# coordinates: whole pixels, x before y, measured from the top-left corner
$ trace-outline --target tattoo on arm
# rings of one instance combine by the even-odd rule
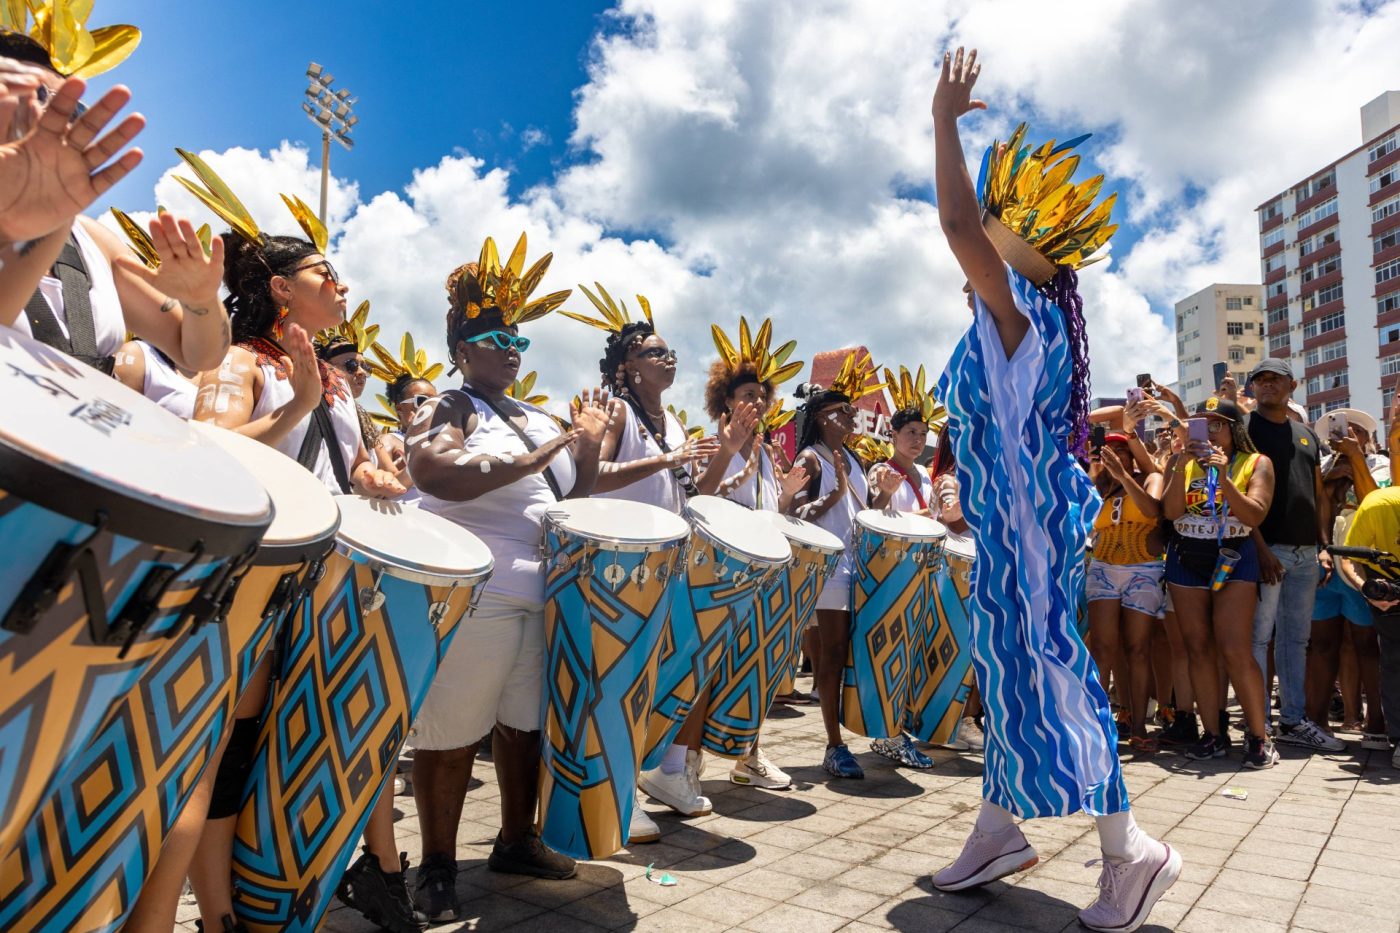
[[[160,306],[160,311],[163,313],[168,313],[172,311],[181,304],[180,302],[172,298],[167,298]]]
[[[208,314],[209,308],[190,306],[183,306],[187,312],[199,317],[202,317]]]

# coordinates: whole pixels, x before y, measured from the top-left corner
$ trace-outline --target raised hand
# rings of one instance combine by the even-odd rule
[[[719,452],[720,444],[715,436],[699,438],[688,438],[679,450],[673,451],[669,456],[673,462],[692,463],[710,459]]]
[[[70,78],[62,84],[41,116],[34,131],[15,142],[0,145],[0,238],[13,242],[34,239],[52,232],[68,223],[140,163],[143,153],[138,149],[127,150],[108,165],[144,128],[145,118],[138,114],[129,115],[105,136],[96,139],[132,96],[125,86],[114,87],[80,117],[70,123],[86,85],[82,79]]]
[[[515,458],[516,464],[526,470],[527,474],[533,474],[542,472],[557,454],[564,450],[579,439],[581,432],[577,427],[559,435],[540,445],[534,450],[524,455]]]
[[[609,422],[608,407],[608,399],[604,390],[597,387],[581,392],[577,398],[578,404],[571,404],[571,422],[581,441],[595,446],[600,445]]]
[[[1113,478],[1122,481],[1125,477],[1127,472],[1125,466],[1111,447],[1106,445],[1098,451],[1099,461]]]
[[[309,414],[320,402],[324,391],[318,364],[311,339],[305,330],[298,325],[293,325],[287,329],[283,342],[287,354],[282,361],[289,371],[288,379],[294,391],[293,402],[303,414]]]
[[[805,467],[799,465],[792,468],[782,475],[780,482],[782,494],[786,497],[791,497],[806,487],[809,479],[808,473]]]
[[[876,485],[880,493],[893,494],[904,481],[904,476],[885,464],[879,464],[874,469]]]
[[[149,226],[152,241],[161,259],[159,269],[152,271],[140,266],[150,282],[164,294],[189,306],[204,306],[217,297],[222,278],[224,249],[221,237],[211,236],[210,251],[207,256],[192,223],[187,219],[164,213],[151,219]]]
[[[720,450],[732,455],[740,450],[753,436],[758,424],[758,407],[751,402],[739,402],[731,413],[721,416],[718,437]]]
[[[975,48],[965,56],[963,47],[959,47],[955,53],[944,53],[940,78],[932,102],[932,113],[935,119],[942,117],[957,118],[973,110],[986,110],[986,102],[970,97],[980,71]]]

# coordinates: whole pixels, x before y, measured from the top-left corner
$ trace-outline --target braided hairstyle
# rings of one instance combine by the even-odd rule
[[[598,362],[602,377],[601,385],[618,395],[630,392],[621,370],[629,352],[655,333],[655,329],[649,322],[642,320],[630,322],[618,331],[609,335],[606,342],[604,357]]]
[[[1043,296],[1055,302],[1064,314],[1072,364],[1070,413],[1071,426],[1069,440],[1070,452],[1081,458],[1087,456],[1087,440],[1089,435],[1090,387],[1090,362],[1087,332],[1083,311],[1083,301],[1077,290],[1077,274],[1071,267],[1060,265],[1053,279],[1038,289]]]
[[[275,276],[288,274],[307,257],[318,254],[317,248],[308,241],[297,237],[265,235],[263,245],[254,245],[231,231],[225,233],[224,283],[230,292],[223,302],[231,320],[232,339],[236,343],[269,334],[279,317],[279,309],[271,293],[271,279]]]
[[[824,408],[832,404],[849,403],[851,399],[843,393],[828,389],[814,383],[802,383],[796,390],[796,397],[802,400],[799,410],[804,412],[803,422],[796,449],[799,454],[804,450],[817,442],[820,438],[820,427],[816,416]]]

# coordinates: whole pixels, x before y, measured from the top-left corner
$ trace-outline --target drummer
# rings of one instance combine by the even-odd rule
[[[600,366],[603,385],[614,394],[608,410],[608,427],[602,442],[601,468],[594,496],[641,502],[680,514],[686,499],[699,492],[692,470],[694,464],[719,453],[716,438],[692,438],[674,414],[667,410],[662,397],[675,381],[678,355],[655,330],[648,300],[637,295],[645,320],[632,321],[625,304],[619,305],[598,285],[600,297],[579,286],[601,315],[595,319],[569,312],[563,314],[609,332]],[[657,840],[661,830],[640,805],[643,791],[684,816],[703,816],[713,811],[710,800],[701,793],[700,777],[703,759],[701,740],[710,695],[707,688],[697,693],[691,713],[657,768],[638,775],[638,800],[634,807],[628,839],[633,843]]]
[[[383,415],[376,413],[375,419],[389,428],[378,436],[376,454],[381,467],[395,472],[399,481],[408,491],[398,500],[402,503],[417,502],[421,496],[407,470],[407,455],[404,438],[421,406],[439,394],[433,381],[444,369],[441,363],[429,364],[423,349],[414,350],[417,342],[406,332],[400,342],[400,353],[397,358],[376,342],[372,348],[379,361],[369,363],[371,373],[385,382],[386,391],[379,401],[393,412],[394,421],[391,425]]]
[[[562,498],[585,496],[593,489],[606,414],[596,392],[573,411],[573,428],[565,432],[548,412],[507,395],[530,343],[517,325],[550,312],[570,294],[562,291],[530,303],[528,293],[497,287],[502,273],[490,239],[480,262],[464,264],[448,276],[447,348],[454,367],[463,373],[463,385],[424,402],[407,428],[408,467],[422,494],[419,507],[455,522],[479,536],[492,550],[496,567],[473,616],[457,631],[407,740],[414,748],[414,790],[422,839],[422,858],[416,886],[416,902],[431,923],[461,919],[461,907],[456,890],[458,827],[478,747],[489,738],[501,795],[501,826],[488,861],[490,870],[556,880],[573,877],[575,861],[546,847],[535,830],[539,781],[544,663],[544,580],[540,560],[543,512]]]
[[[802,468],[808,477],[806,486],[795,494],[787,510],[796,517],[811,521],[845,541],[850,541],[856,514],[867,506],[869,491],[863,462],[845,446],[855,431],[855,400],[873,390],[867,386],[874,367],[868,356],[858,361],[853,350],[830,388],[811,383],[798,386],[798,397],[804,401],[799,410],[805,414],[794,468]],[[840,715],[844,670],[850,650],[851,628],[851,563],[847,550],[818,597],[816,613],[820,644],[814,663],[814,680],[828,740],[822,767],[835,778],[862,779],[865,774],[842,738]]]
[[[134,339],[124,344],[116,354],[113,375],[117,380],[183,420],[192,419],[199,374],[180,368],[160,349],[141,339]]]
[[[796,375],[802,369],[802,362],[785,363],[795,343],[781,347],[770,355],[771,323],[767,320],[759,327],[757,339],[750,339],[747,322],[741,319],[738,348],[716,327],[712,330],[720,356],[711,366],[705,389],[705,409],[717,425],[718,451],[696,483],[701,493],[723,496],[750,508],[786,512],[794,495],[807,483],[805,469],[783,470],[780,458],[760,436],[760,429],[766,425],[778,385]],[[791,786],[791,777],[766,758],[756,738],[745,755],[734,763],[729,776],[732,783],[777,789]]]
[[[901,367],[899,379],[890,369],[885,370],[886,382],[897,409],[890,419],[892,453],[888,460],[873,466],[868,475],[871,490],[870,507],[933,517],[938,516],[938,506],[929,472],[916,462],[926,448],[934,405],[932,398],[924,389],[924,373],[921,367],[915,380],[905,367]],[[919,769],[930,769],[935,762],[915,747],[912,737],[904,730],[896,738],[873,738],[870,749],[897,763]]]
[[[223,275],[235,343],[221,365],[203,374],[195,405],[195,420],[209,422],[268,444],[312,470],[333,493],[356,491],[371,497],[391,498],[405,491],[392,475],[374,468],[362,440],[350,390],[340,372],[316,358],[309,334],[334,326],[344,318],[347,288],[322,252],[308,239],[261,234],[255,226],[228,233]],[[189,872],[206,930],[223,930],[223,918],[232,916],[231,860],[236,821],[260,726],[271,659],[259,669],[239,704],[217,775],[204,833]],[[367,852],[345,874],[362,908],[368,904],[400,929],[414,923],[393,832],[392,794],[381,794],[365,830]]]

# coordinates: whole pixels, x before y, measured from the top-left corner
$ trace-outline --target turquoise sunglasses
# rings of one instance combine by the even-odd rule
[[[515,349],[517,353],[524,353],[529,347],[531,343],[530,339],[526,337],[513,335],[507,332],[499,330],[494,330],[483,333],[471,338],[466,342],[473,343],[482,343],[489,340],[497,350]]]

